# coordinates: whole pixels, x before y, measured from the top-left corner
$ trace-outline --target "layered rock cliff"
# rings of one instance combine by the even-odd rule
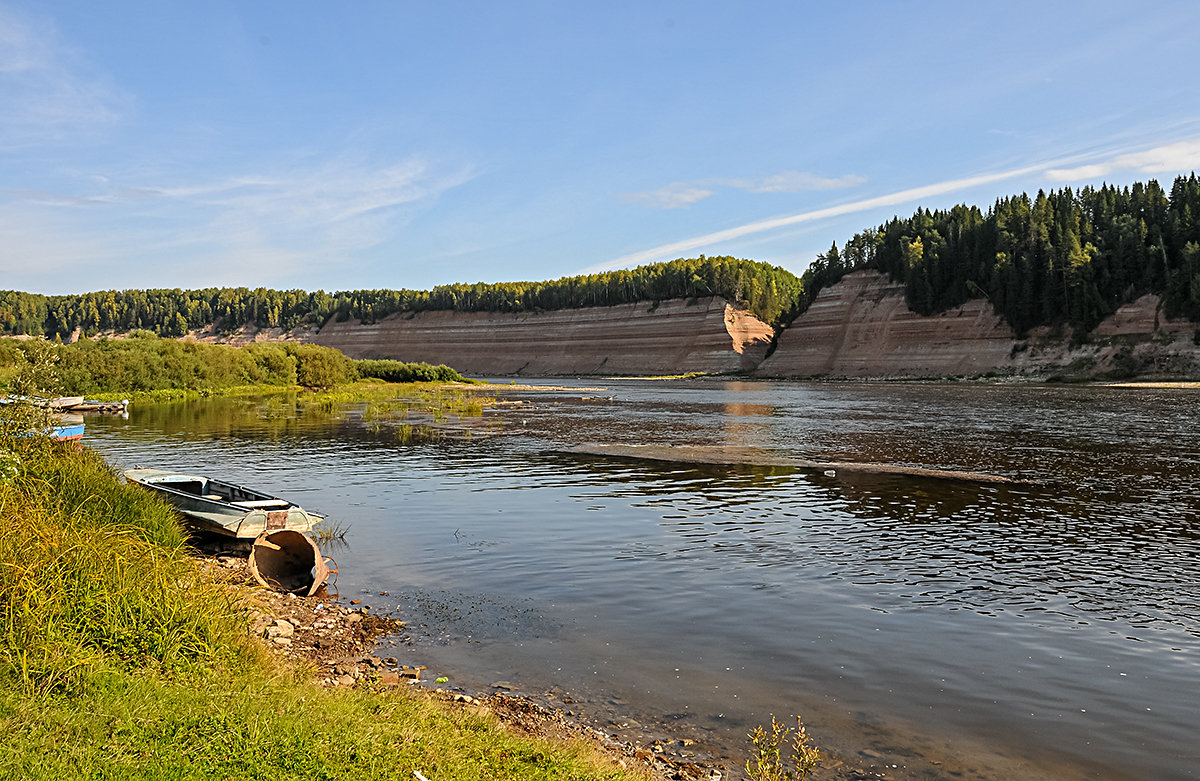
[[[848,273],[839,283],[821,291],[808,310],[779,335],[777,349],[754,372],[765,377],[933,377],[995,375],[1080,379],[1135,376],[1200,377],[1200,347],[1196,343],[1197,323],[1166,319],[1158,296],[1148,295],[1122,307],[1098,326],[1084,344],[1072,345],[1069,336],[1044,327],[1020,340],[984,299],[973,299],[954,309],[926,318],[907,309],[904,286],[873,270]]]
[[[780,334],[772,352],[773,328],[720,297],[541,312],[504,313],[433,311],[394,315],[374,325],[349,321],[293,330],[244,328],[234,333],[198,333],[195,338],[241,344],[253,341],[302,341],[336,347],[352,357],[443,363],[469,375],[667,375],[697,372],[714,374],[741,373],[780,378],[903,378],[993,375],[1073,379],[1144,377],[1200,379],[1200,324],[1166,318],[1159,297],[1150,294],[1120,308],[1081,344],[1072,344],[1069,335],[1045,327],[1019,339],[983,298],[928,318],[908,310],[902,285],[875,271],[858,271],[822,291],[807,311]]]
[[[656,374],[749,372],[761,362],[775,334],[772,327],[722,299],[709,298],[542,312],[507,313],[431,311],[390,316],[377,324],[363,324],[353,321],[327,323],[314,338],[315,343],[336,348],[354,358],[385,358],[450,365],[461,372],[474,375]]]
[[[958,308],[927,318],[908,310],[902,284],[895,283],[879,272],[861,271],[846,275],[839,283],[821,291],[805,313],[780,335],[777,350],[756,369],[759,375],[781,377],[891,377],[970,375],[985,373],[1008,359],[1014,340],[1011,328],[982,300],[972,300]]]

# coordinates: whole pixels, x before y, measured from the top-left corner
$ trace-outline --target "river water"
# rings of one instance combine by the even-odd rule
[[[890,778],[1161,779],[1200,777],[1200,390],[1018,385],[832,384],[595,380],[556,390],[500,385],[500,398],[519,402],[488,413],[472,438],[428,444],[401,443],[390,426],[364,423],[352,409],[318,413],[291,403],[224,400],[136,407],[128,419],[89,417],[86,441],[120,467],[140,465],[213,474],[288,497],[349,527],[346,545],[329,549],[339,565],[338,592],[407,619],[410,632],[391,654],[471,692],[499,684],[567,709],[629,738],[688,737],[699,756],[738,762],[754,725],[799,714],[843,775],[867,771]],[[873,462],[993,473],[1023,481],[1004,484],[762,466],[701,465],[578,455],[564,450],[579,443],[740,446],[793,458]]]

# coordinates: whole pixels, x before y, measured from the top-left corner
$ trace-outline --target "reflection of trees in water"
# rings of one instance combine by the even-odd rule
[[[294,393],[252,398],[216,398],[138,406],[135,412],[138,426],[187,441],[208,440],[221,437],[279,442],[285,439],[328,441],[334,439],[391,445],[460,439],[490,435],[500,430],[500,418],[484,415],[481,405],[469,402],[446,404],[444,399],[428,394],[398,397],[388,401],[344,401]]]

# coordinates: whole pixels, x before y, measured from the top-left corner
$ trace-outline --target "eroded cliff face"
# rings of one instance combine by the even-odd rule
[[[720,298],[696,299],[532,313],[469,313],[437,311],[393,315],[376,324],[366,325],[353,321],[327,323],[314,338],[315,343],[336,348],[353,358],[391,358],[405,361],[445,364],[469,375],[655,375],[694,372],[714,373],[749,372],[761,362],[775,332],[772,327]]]
[[[780,377],[916,377],[982,374],[1007,361],[1014,342],[1012,331],[984,300],[972,300],[958,308],[927,318],[909,310],[905,301],[903,285],[890,281],[887,276],[870,270],[847,274],[839,283],[821,291],[810,307],[780,335],[777,350],[756,369],[758,375]]]
[[[1020,340],[984,299],[971,300],[959,307],[927,318],[910,311],[905,303],[904,286],[875,271],[861,271],[846,275],[840,282],[822,291],[807,311],[780,335],[776,351],[757,368],[754,374],[767,377],[818,377],[875,378],[934,377],[994,375],[1076,379],[1138,376],[1185,378],[1200,377],[1200,347],[1194,342],[1198,324],[1165,318],[1158,296],[1148,295],[1122,307],[1098,326],[1084,344],[1071,346],[1069,336],[1045,327]]]
[[[1200,379],[1200,324],[1166,318],[1158,296],[1148,295],[1124,306],[1098,326],[1083,344],[1071,345],[1070,334],[1039,328],[1020,341],[985,299],[972,300],[955,309],[928,318],[908,311],[903,286],[874,271],[859,271],[821,292],[808,310],[779,335],[776,349],[766,358],[775,331],[769,325],[722,299],[681,300],[534,313],[465,313],[438,311],[394,315],[378,323],[330,322],[318,331],[311,327],[292,330],[244,328],[230,335],[210,329],[191,338],[237,344],[259,341],[313,342],[337,348],[354,358],[391,358],[448,365],[468,375],[647,375],[747,373],[769,378],[888,378],[1014,376],[1042,379],[1151,378]]]

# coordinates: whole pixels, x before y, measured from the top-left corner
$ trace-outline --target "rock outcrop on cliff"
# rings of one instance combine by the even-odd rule
[[[718,297],[539,312],[504,313],[432,311],[393,315],[373,325],[352,321],[327,323],[315,337],[315,343],[336,348],[353,358],[385,358],[450,365],[461,372],[474,375],[616,375],[749,372],[761,362],[774,337],[773,327]]]

